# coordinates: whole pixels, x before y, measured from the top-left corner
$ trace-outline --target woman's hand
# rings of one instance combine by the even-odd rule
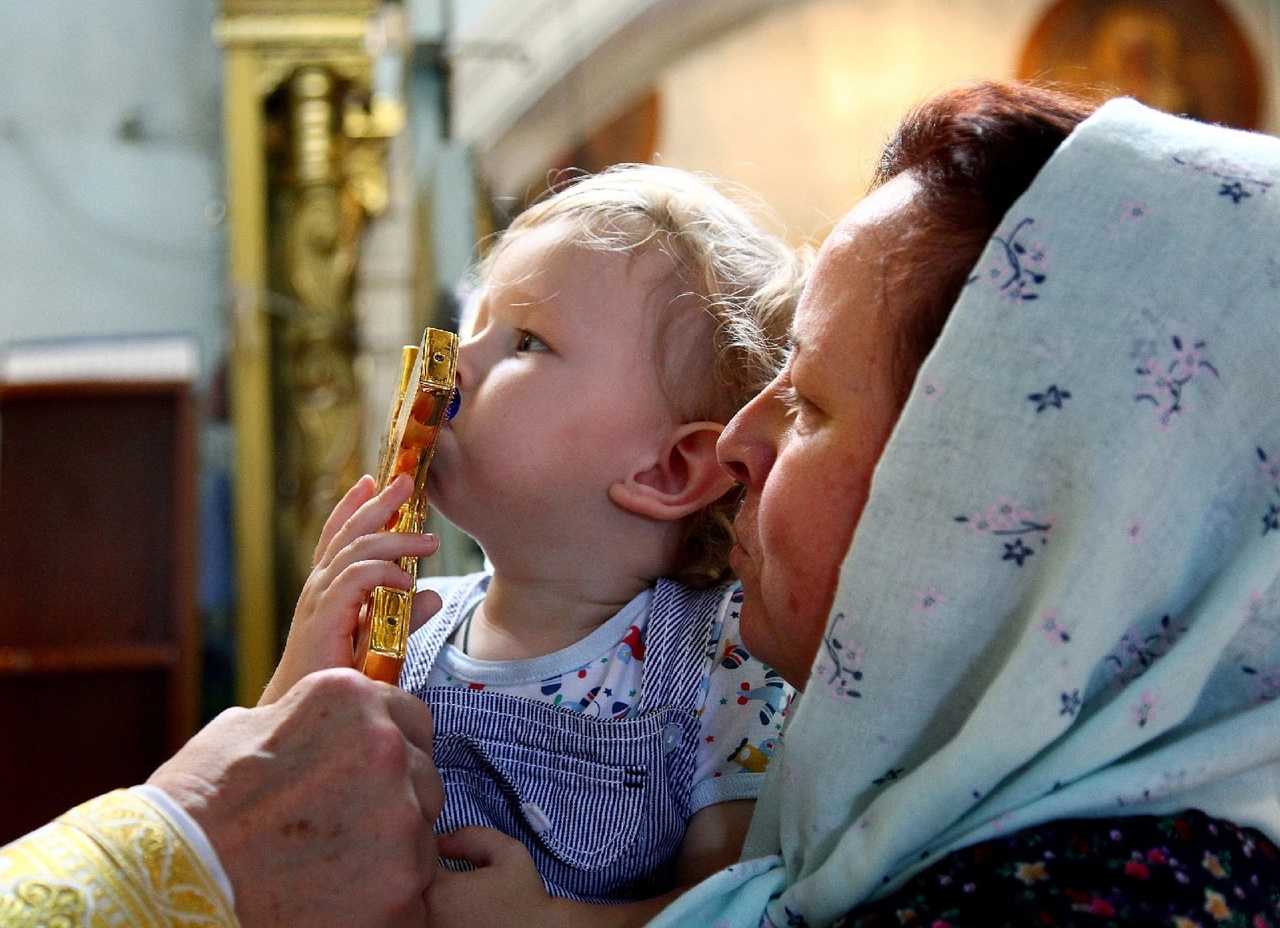
[[[321,669],[354,666],[354,642],[362,620],[362,608],[377,585],[407,590],[413,579],[395,563],[399,558],[431,556],[440,546],[435,535],[382,531],[413,491],[413,481],[403,476],[394,480],[376,496],[374,480],[366,474],[345,494],[326,521],[313,558],[314,568],[305,583],[296,608],[284,654],[259,704],[274,702],[307,673]],[[441,607],[437,594],[426,592],[415,596],[411,632]]]

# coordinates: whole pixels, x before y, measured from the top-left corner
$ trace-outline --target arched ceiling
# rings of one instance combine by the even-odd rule
[[[611,118],[652,85],[663,69],[695,48],[783,4],[786,0],[494,0],[484,11],[473,16],[451,39],[453,137],[471,146],[486,182],[495,196],[519,196],[561,152],[580,143],[592,129]]]

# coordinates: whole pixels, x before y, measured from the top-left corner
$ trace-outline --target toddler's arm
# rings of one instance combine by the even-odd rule
[[[755,804],[753,800],[735,800],[706,807],[693,814],[680,848],[676,867],[678,887],[663,895],[633,903],[593,904],[549,896],[525,846],[496,829],[473,827],[438,837],[442,857],[469,861],[476,869],[464,872],[441,870],[426,896],[429,928],[503,928],[517,922],[524,928],[558,928],[565,925],[581,925],[596,928],[629,928],[646,924],[677,897],[697,883],[738,860]]]
[[[313,561],[314,567],[302,590],[290,628],[285,650],[259,704],[273,703],[306,674],[320,669],[355,666],[354,643],[366,599],[377,585],[407,589],[413,579],[395,563],[401,557],[433,555],[439,546],[434,535],[381,531],[413,491],[413,480],[402,475],[393,481],[377,495],[373,478],[365,475],[339,501],[323,527]],[[415,597],[413,626],[418,627],[440,602],[435,594],[427,592]]]

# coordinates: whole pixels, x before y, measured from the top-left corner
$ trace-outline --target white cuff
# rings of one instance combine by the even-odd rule
[[[142,784],[131,787],[131,791],[157,807],[174,826],[206,867],[225,897],[229,908],[234,912],[235,904],[234,890],[217,854],[202,828],[189,814],[161,789],[150,784]]]

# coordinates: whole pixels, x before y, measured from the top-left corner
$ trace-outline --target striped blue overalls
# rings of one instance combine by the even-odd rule
[[[698,722],[708,639],[724,590],[696,591],[663,579],[655,589],[648,619],[643,687],[636,714],[621,720],[600,718],[498,692],[425,685],[433,661],[488,581],[487,575],[474,575],[444,583],[431,582],[445,600],[442,611],[412,637],[400,684],[430,705],[434,716],[434,758],[445,786],[446,803],[435,830],[444,833],[469,825],[492,826],[520,840],[528,848],[550,894],[592,902],[627,901],[651,897],[673,888],[674,859],[686,829],[700,728]]]

